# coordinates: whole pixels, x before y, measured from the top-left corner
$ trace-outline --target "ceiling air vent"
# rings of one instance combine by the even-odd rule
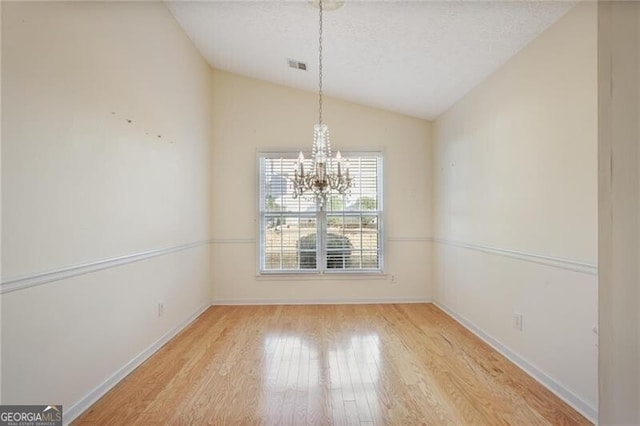
[[[288,64],[290,68],[299,69],[305,71],[307,70],[307,66],[306,63],[290,59],[288,59]]]

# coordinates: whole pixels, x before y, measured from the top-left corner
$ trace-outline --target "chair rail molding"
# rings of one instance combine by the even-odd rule
[[[523,261],[540,264],[594,276],[598,274],[598,265],[578,261],[519,250],[470,243],[434,237],[433,242],[438,244],[461,248],[478,251],[490,254],[517,259]]]
[[[0,284],[0,294],[21,290],[27,288],[54,282],[110,268],[116,267],[143,260],[210,244],[212,240],[208,239],[175,246],[139,252],[117,257],[109,258],[87,263],[75,265],[51,271],[2,280]]]

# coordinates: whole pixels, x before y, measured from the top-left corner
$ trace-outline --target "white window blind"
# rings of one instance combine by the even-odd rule
[[[260,153],[259,158],[259,195],[260,239],[259,270],[263,273],[294,272],[374,272],[382,270],[383,262],[382,215],[383,211],[382,194],[382,155],[378,152],[365,153],[346,153],[342,156],[350,162],[350,173],[353,179],[352,188],[344,196],[337,193],[330,194],[322,210],[314,196],[305,196],[294,199],[291,180],[297,157],[297,153]],[[306,159],[305,168],[311,171],[311,159]]]

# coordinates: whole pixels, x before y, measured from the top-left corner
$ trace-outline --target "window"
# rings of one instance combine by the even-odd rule
[[[259,269],[261,273],[296,272],[300,273],[311,272],[322,273],[341,272],[381,272],[383,267],[382,232],[382,155],[378,152],[365,153],[346,153],[342,156],[350,162],[350,174],[353,179],[351,190],[343,196],[337,193],[328,194],[326,204],[322,209],[313,195],[293,198],[291,180],[298,153],[259,153],[259,190],[260,240]],[[305,169],[311,170],[311,159],[305,159]]]

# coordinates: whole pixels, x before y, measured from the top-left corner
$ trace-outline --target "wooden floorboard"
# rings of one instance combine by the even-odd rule
[[[468,424],[505,425],[581,425],[590,423],[549,391],[432,304],[377,305],[247,306],[212,306],[192,324],[117,385],[75,421],[73,425],[94,424],[158,425],[175,424],[353,425],[464,425]]]

